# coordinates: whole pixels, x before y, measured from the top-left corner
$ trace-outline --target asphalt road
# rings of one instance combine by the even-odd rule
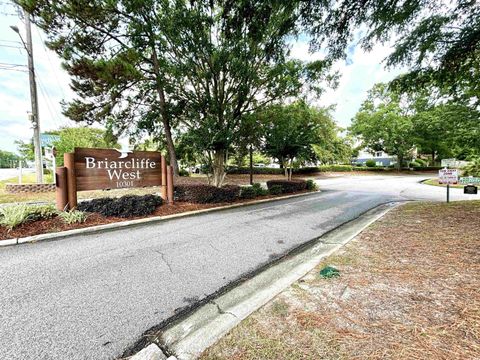
[[[421,178],[405,177],[361,177],[320,180],[324,192],[303,197],[208,214],[106,233],[12,247],[0,248],[0,359],[111,359],[119,356],[136,342],[147,329],[174,315],[176,310],[199,300],[293,248],[298,246],[382,203],[394,200],[418,199],[441,200],[446,190],[416,183]],[[455,190],[451,197],[460,199],[462,195]]]

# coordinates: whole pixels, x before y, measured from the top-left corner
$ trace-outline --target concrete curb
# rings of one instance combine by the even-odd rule
[[[359,217],[344,224],[314,240],[309,246],[297,253],[287,257],[234,288],[202,306],[186,317],[168,325],[157,336],[159,346],[169,353],[175,354],[178,360],[194,360],[206,349],[217,341],[249,315],[271,300],[290,285],[304,276],[310,271],[324,258],[330,255],[353,239],[368,226],[382,217],[389,211],[400,204],[398,203],[389,203],[377,207],[368,211]]]
[[[0,247],[39,242],[41,241],[56,240],[73,236],[80,235],[117,230],[140,225],[165,221],[207,213],[242,207],[264,203],[272,202],[299,197],[321,193],[321,191],[314,191],[299,194],[295,194],[266,199],[256,200],[248,202],[210,208],[163,216],[159,216],[125,221],[93,226],[84,228],[68,230],[64,231],[30,236],[21,238],[16,238],[4,240],[0,240]]]

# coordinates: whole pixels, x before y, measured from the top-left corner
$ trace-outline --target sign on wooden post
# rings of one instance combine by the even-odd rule
[[[77,205],[77,191],[92,190],[98,190],[160,186],[162,194],[167,198],[171,191],[173,195],[173,178],[168,182],[167,169],[165,159],[159,152],[147,151],[124,152],[114,149],[79,148],[75,148],[74,153],[64,153],[64,160],[67,176],[68,207],[73,210]]]

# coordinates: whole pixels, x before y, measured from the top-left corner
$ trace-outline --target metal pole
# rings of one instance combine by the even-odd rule
[[[447,182],[447,203],[451,202],[450,201],[450,186]]]
[[[30,91],[32,114],[31,122],[32,122],[34,133],[33,139],[34,145],[36,175],[36,179],[37,183],[43,183],[43,169],[40,136],[40,126],[38,106],[38,100],[37,89],[34,66],[32,40],[31,30],[30,15],[26,10],[24,11],[26,31],[26,48],[28,55],[28,65],[29,73]]]
[[[22,160],[19,160],[19,172],[18,183],[21,184],[22,184],[22,176],[23,178],[22,169]]]

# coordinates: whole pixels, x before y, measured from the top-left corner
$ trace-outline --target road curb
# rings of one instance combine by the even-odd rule
[[[368,226],[382,217],[401,203],[388,203],[376,207],[366,212],[355,219],[341,225],[318,238],[312,240],[310,244],[296,253],[287,255],[283,260],[267,268],[251,278],[196,309],[191,314],[168,325],[155,336],[157,343],[163,351],[176,356],[178,360],[194,360],[207,348],[212,345],[249,315],[271,300],[290,285],[304,276],[310,271],[324,258],[335,252],[358,235]]]
[[[34,243],[44,241],[57,240],[74,236],[88,234],[111,231],[147,224],[161,222],[180,218],[187,217],[236,208],[265,203],[317,194],[322,191],[313,191],[304,193],[288,195],[274,198],[256,200],[244,203],[240,203],[198,210],[163,216],[158,216],[152,217],[118,222],[107,224],[99,225],[83,228],[51,233],[35,235],[26,237],[0,240],[0,247],[17,245],[29,243]]]

